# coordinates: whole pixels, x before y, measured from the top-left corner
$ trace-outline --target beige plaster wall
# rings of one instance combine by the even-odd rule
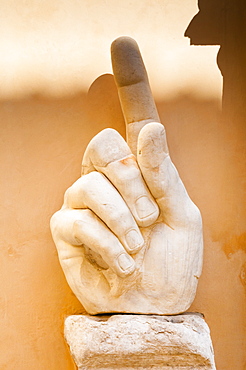
[[[124,134],[124,125],[112,78],[108,75],[96,81],[86,96],[91,83],[100,75],[111,72],[109,49],[114,38],[121,35],[130,35],[139,42],[146,64],[160,115],[166,127],[171,155],[190,194],[201,210],[204,222],[205,245],[204,268],[196,299],[190,310],[204,313],[211,330],[218,370],[246,370],[245,339],[245,288],[246,284],[245,233],[245,144],[246,129],[240,112],[234,110],[233,101],[228,100],[226,118],[221,109],[222,79],[216,63],[217,46],[189,46],[189,40],[183,36],[191,19],[198,10],[195,0],[170,0],[102,1],[50,0],[39,2],[32,0],[0,0],[0,82],[1,175],[1,262],[1,340],[0,369],[71,370],[74,366],[63,338],[63,320],[66,315],[85,312],[67,285],[59,265],[55,248],[49,230],[49,218],[61,205],[64,191],[80,175],[80,162],[87,143],[101,129],[112,126]]]

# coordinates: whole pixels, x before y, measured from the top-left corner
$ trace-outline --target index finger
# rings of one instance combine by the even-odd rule
[[[131,37],[119,37],[111,44],[111,51],[112,65],[120,101],[126,124],[127,142],[132,151],[132,153],[136,155],[138,134],[145,124],[153,121],[160,122],[160,120],[151,91],[147,74],[137,43]]]

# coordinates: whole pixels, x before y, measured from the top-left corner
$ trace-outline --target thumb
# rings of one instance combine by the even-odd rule
[[[138,141],[138,146],[137,157],[140,164],[144,167],[151,169],[153,169],[160,166],[165,159],[169,155],[166,137],[165,129],[163,125],[157,122],[151,122],[146,125],[142,129],[139,134]]]
[[[186,225],[190,222],[197,209],[190,199],[176,169],[171,160],[168,151],[165,130],[162,124],[154,122],[151,122],[141,129],[138,139],[138,148],[137,153],[138,163],[146,183],[159,206],[163,220],[167,224],[172,227]]]

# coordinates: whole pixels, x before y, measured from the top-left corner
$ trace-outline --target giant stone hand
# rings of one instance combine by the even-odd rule
[[[111,51],[114,74],[127,127],[127,143],[116,130],[109,129],[103,130],[91,140],[84,154],[82,165],[82,176],[66,191],[62,208],[54,214],[51,220],[51,230],[58,252],[60,262],[70,287],[90,314],[117,312],[151,314],[178,314],[188,309],[194,298],[202,265],[203,242],[201,217],[198,209],[189,197],[176,169],[169,156],[164,127],[160,122],[150,90],[147,76],[138,47],[134,40],[124,37],[114,41]]]

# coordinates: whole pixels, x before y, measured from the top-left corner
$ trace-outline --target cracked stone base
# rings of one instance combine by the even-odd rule
[[[187,313],[182,315],[170,316],[146,315],[126,315],[128,314],[101,316],[77,315],[69,316],[65,322],[65,337],[70,347],[71,353],[79,370],[90,370],[98,369],[102,370],[117,369],[121,370],[144,369],[149,369],[168,370],[172,369],[187,370],[216,370],[214,360],[213,349],[209,329],[201,314],[193,313]]]

